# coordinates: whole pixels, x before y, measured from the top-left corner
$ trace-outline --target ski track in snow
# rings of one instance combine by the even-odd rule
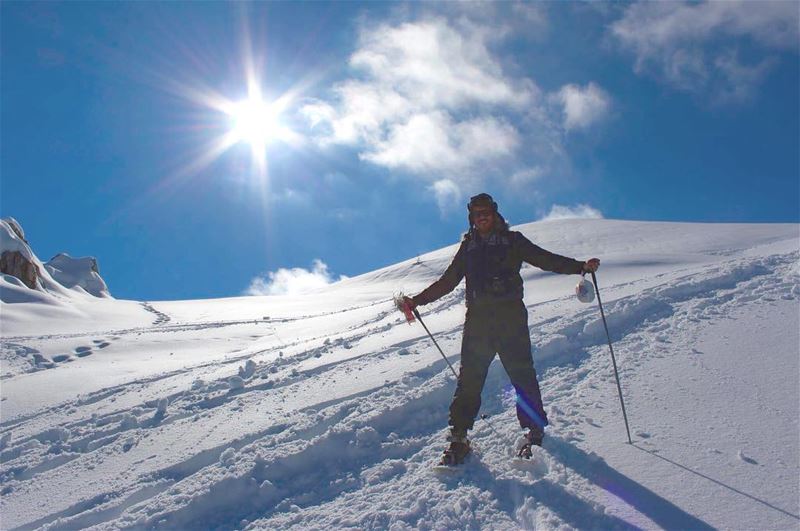
[[[552,424],[545,445],[528,464],[511,459],[518,434],[506,376],[496,361],[487,380],[482,410],[490,419],[477,421],[472,435],[477,450],[464,470],[443,476],[430,469],[442,449],[454,379],[427,337],[395,334],[398,327],[405,327],[387,300],[345,310],[258,323],[275,333],[269,346],[233,350],[225,361],[210,361],[134,380],[15,418],[4,418],[0,427],[0,488],[5,529],[236,529],[277,528],[320,529],[349,527],[378,529],[505,528],[710,528],[714,526],[608,464],[593,448],[591,435],[613,421],[616,443],[624,439],[603,327],[595,305],[567,313],[558,310],[569,298],[538,304],[530,319],[534,354]],[[690,347],[702,330],[740,308],[800,299],[796,268],[798,253],[751,258],[738,258],[663,278],[665,282],[604,303],[627,399],[660,401],[637,375],[656,360],[690,356],[699,367],[704,362]],[[68,355],[82,358],[135,334],[180,333],[255,323],[246,321],[171,324],[169,316],[147,302],[142,305],[157,317],[151,328],[109,331]],[[379,312],[335,334],[324,333],[289,341],[280,327],[298,321],[319,322],[354,310],[374,307]],[[735,501],[769,507],[774,528],[798,528],[797,508],[774,503],[746,490],[722,484]],[[666,420],[644,430],[633,401],[629,410],[636,446],[625,451],[657,455],[671,424]],[[86,338],[85,334],[4,338],[4,355],[35,358],[38,352],[26,342]],[[425,309],[425,320],[433,329],[438,315],[461,308],[463,288]],[[436,334],[452,362],[457,361],[460,325]],[[234,414],[243,417],[239,430],[222,434],[218,428]],[[35,362],[29,370],[56,370],[67,358]],[[62,496],[30,504],[42,489]],[[758,460],[739,452],[741,466],[758,466]],[[365,349],[363,344],[387,336],[383,348]],[[397,356],[409,357],[406,370],[395,369]],[[369,374],[374,381],[356,383],[359,373]],[[622,286],[600,286],[605,296]],[[554,316],[537,319],[550,306]],[[341,382],[349,382],[346,393],[336,388]],[[608,390],[598,402],[598,389]],[[217,375],[226,366],[229,376]],[[82,476],[89,484],[75,483]]]

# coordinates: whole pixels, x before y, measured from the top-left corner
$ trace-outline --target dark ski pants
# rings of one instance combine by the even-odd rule
[[[468,308],[463,335],[461,353],[461,364],[456,391],[450,407],[450,425],[457,430],[471,429],[481,406],[481,393],[489,367],[495,355],[499,354],[502,363],[516,391],[516,410],[518,419],[522,428],[543,427],[549,423],[543,408],[541,394],[531,354],[531,345],[527,320],[527,310],[521,300],[501,302],[483,306],[475,305]]]

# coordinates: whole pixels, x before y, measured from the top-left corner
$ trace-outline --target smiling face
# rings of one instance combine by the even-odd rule
[[[477,206],[472,208],[471,213],[472,219],[480,234],[485,236],[491,232],[495,221],[495,217],[494,210],[488,206]]]

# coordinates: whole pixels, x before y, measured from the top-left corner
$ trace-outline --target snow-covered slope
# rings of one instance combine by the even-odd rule
[[[142,303],[95,298],[79,308],[83,318],[64,319],[36,303],[3,304],[0,446],[0,511],[3,529],[236,528],[425,528],[553,528],[796,529],[800,526],[798,424],[800,397],[800,228],[796,225],[738,225],[625,222],[609,220],[567,220],[516,227],[541,246],[568,256],[602,258],[598,280],[618,363],[634,444],[627,444],[604,331],[597,306],[578,303],[572,290],[579,277],[548,274],[527,266],[523,271],[534,355],[551,421],[545,445],[530,464],[515,463],[510,457],[519,434],[507,379],[498,361],[493,364],[483,395],[482,419],[471,434],[478,452],[459,474],[435,475],[430,468],[445,444],[447,409],[456,382],[420,325],[407,325],[390,302],[394,291],[417,292],[439,276],[456,250],[454,246],[332,285],[308,295]],[[463,310],[463,283],[455,292],[420,310],[443,349],[457,365]]]
[[[26,285],[24,280],[10,274],[0,274],[0,308],[2,315],[0,322],[0,335],[69,332],[75,330],[85,332],[92,329],[105,330],[114,327],[128,327],[143,326],[152,321],[152,309],[141,303],[130,301],[113,301],[105,282],[99,274],[96,259],[92,257],[73,258],[63,253],[56,255],[51,261],[44,263],[38,258],[25,238],[22,226],[13,218],[0,219],[0,252],[5,269],[10,255],[19,270],[21,263],[32,285]],[[6,374],[5,362],[19,370],[52,367],[52,361],[41,356],[27,355],[23,356],[3,355],[4,363],[3,373]]]

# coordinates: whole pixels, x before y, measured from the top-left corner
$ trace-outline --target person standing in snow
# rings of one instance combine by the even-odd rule
[[[481,393],[491,361],[497,353],[516,391],[516,413],[521,426],[527,430],[526,443],[520,451],[522,457],[531,457],[531,445],[541,446],[548,421],[543,405],[532,357],[526,307],[523,302],[523,282],[519,272],[523,261],[545,270],[565,274],[579,274],[597,271],[600,261],[596,258],[583,262],[552,253],[534,244],[518,231],[510,231],[507,223],[498,211],[497,204],[489,194],[482,193],[471,198],[467,206],[470,227],[450,265],[439,279],[416,296],[404,298],[404,302],[410,310],[432,302],[451,292],[466,277],[466,313],[461,350],[461,363],[456,391],[450,407],[450,443],[442,458],[442,465],[461,464],[470,450],[467,431],[472,428],[481,403]]]

